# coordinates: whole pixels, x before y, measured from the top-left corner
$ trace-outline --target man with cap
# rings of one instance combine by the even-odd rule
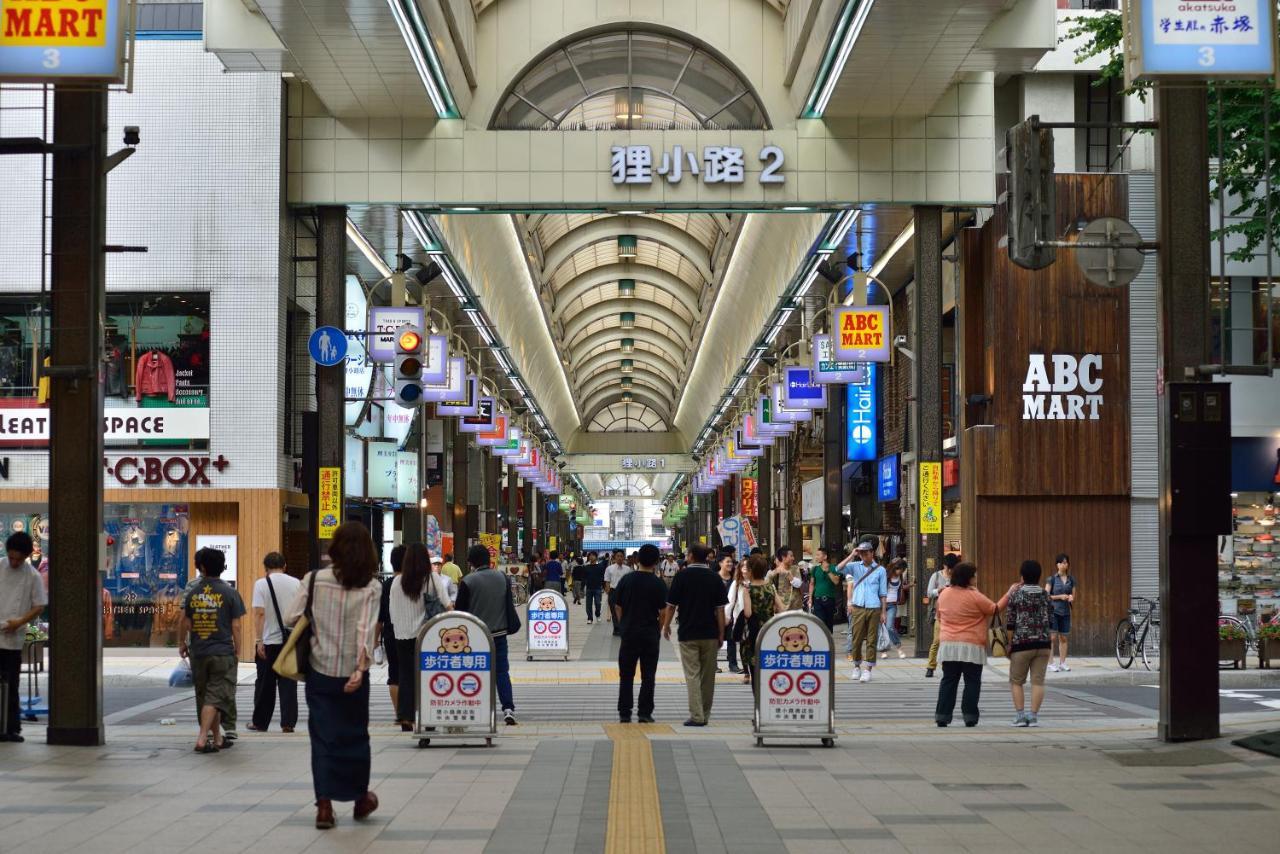
[[[842,569],[848,581],[849,591],[847,600],[851,635],[851,652],[855,661],[851,679],[862,682],[870,682],[872,670],[877,659],[877,644],[880,625],[886,621],[887,573],[875,560],[873,543],[862,540],[837,568]]]
[[[457,600],[457,584],[453,578],[443,572],[443,559],[438,555],[431,556],[431,566],[433,573],[441,577],[445,587],[450,604]]]

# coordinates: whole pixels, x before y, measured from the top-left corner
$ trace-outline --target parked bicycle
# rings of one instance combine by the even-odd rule
[[[1134,597],[1134,602],[1140,604],[1136,607],[1131,605],[1128,616],[1120,621],[1116,629],[1115,652],[1117,661],[1122,668],[1128,669],[1139,655],[1147,671],[1151,670],[1149,650],[1155,647],[1154,638],[1148,642],[1152,627],[1160,625],[1158,601],[1143,597]]]
[[[1218,616],[1218,626],[1221,627],[1230,625],[1238,627],[1245,633],[1247,652],[1256,652],[1258,640],[1258,626],[1256,616],[1252,613],[1243,615],[1233,614],[1223,614]],[[1280,625],[1280,612],[1277,612],[1265,621],[1264,625]]]

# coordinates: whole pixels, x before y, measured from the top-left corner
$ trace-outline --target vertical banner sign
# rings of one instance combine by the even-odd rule
[[[880,459],[878,467],[878,483],[877,494],[879,502],[890,502],[899,500],[899,455],[893,454]]]
[[[889,306],[873,306],[857,307],[840,305],[835,307],[833,313],[833,332],[834,353],[837,360],[848,362],[890,362],[892,339]]]
[[[124,83],[125,23],[129,7],[126,0],[0,0],[0,81],[33,82],[45,81],[54,82],[70,78],[112,83]]]
[[[537,654],[547,654],[568,659],[568,612],[565,600],[559,593],[553,590],[544,589],[531,595],[527,608],[527,659],[532,660]]]
[[[318,482],[318,539],[332,539],[337,527],[341,524],[343,495],[342,490],[342,468],[335,467],[320,467]]]
[[[418,722],[420,727],[439,726],[492,730],[495,724],[493,696],[494,691],[492,642],[486,627],[473,615],[460,612],[448,612],[428,621],[418,633],[419,680],[418,689]]]
[[[878,459],[878,404],[876,392],[878,367],[876,363],[867,363],[864,382],[848,384],[846,398],[846,423],[847,457],[849,461],[870,462]]]
[[[743,515],[752,518],[758,518],[757,493],[757,483],[756,479],[750,478],[743,478],[741,481],[741,504]]]
[[[756,688],[756,737],[775,734],[781,737],[809,736],[827,739],[834,738],[834,659],[831,636],[818,617],[802,612],[787,612],[770,619],[760,631],[758,642],[759,683]]]
[[[920,534],[942,534],[942,464],[938,462],[920,462],[918,476],[919,492]]]

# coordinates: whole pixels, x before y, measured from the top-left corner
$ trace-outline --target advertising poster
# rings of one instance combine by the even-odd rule
[[[437,726],[490,729],[493,724],[493,689],[491,640],[485,627],[475,616],[461,612],[448,612],[429,621],[419,633],[419,724],[424,727]]]
[[[331,539],[341,522],[343,497],[342,492],[342,469],[336,467],[320,467],[319,472],[317,515],[318,513],[318,538],[323,539]]]
[[[940,462],[920,462],[919,467],[919,492],[920,534],[942,534],[942,467]]]
[[[568,658],[568,612],[565,600],[559,593],[553,590],[545,589],[532,594],[527,606],[527,652],[530,659],[539,654],[549,654],[554,656]]]
[[[484,546],[488,549],[490,558],[490,564],[494,566],[498,565],[498,558],[501,546],[501,535],[497,533],[480,533],[478,537],[480,544]]]
[[[802,612],[788,612],[771,619],[761,630],[758,641],[759,687],[757,694],[758,732],[767,732],[770,728],[785,734],[808,730],[823,733],[831,731],[834,662],[831,637],[818,617]]]
[[[758,518],[757,495],[757,481],[753,478],[741,478],[741,504],[743,515],[753,518]]]
[[[234,588],[237,583],[237,535],[198,535],[196,537],[196,551],[206,548],[212,548],[223,553],[225,560],[225,570],[220,578]]]

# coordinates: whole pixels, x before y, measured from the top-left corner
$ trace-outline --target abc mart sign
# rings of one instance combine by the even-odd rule
[[[126,23],[130,17],[131,5],[127,0],[0,0],[0,82],[45,82],[80,81],[104,83],[124,83],[125,60],[128,41]]]

